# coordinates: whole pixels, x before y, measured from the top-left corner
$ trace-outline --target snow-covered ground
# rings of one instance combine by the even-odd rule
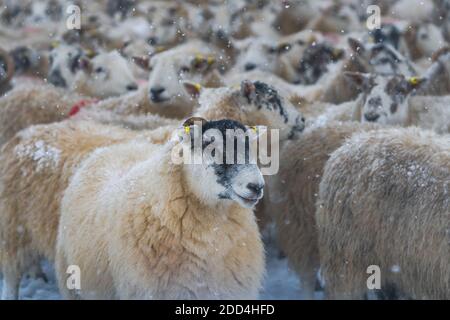
[[[286,299],[293,300],[302,299],[301,284],[299,279],[295,273],[289,269],[286,257],[280,260],[278,251],[273,243],[269,242],[265,244],[267,256],[266,260],[267,266],[267,275],[264,284],[264,288],[260,295],[260,299]],[[42,299],[49,300],[61,299],[57,287],[53,268],[50,263],[44,262],[43,267],[48,279],[47,283],[42,279],[37,279],[23,278],[20,290],[20,299],[29,299],[38,300]],[[316,299],[321,299],[321,292],[316,292]],[[2,281],[0,281],[0,290],[2,287]]]

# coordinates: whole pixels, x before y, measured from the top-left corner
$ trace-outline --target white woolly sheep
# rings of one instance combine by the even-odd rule
[[[151,70],[148,86],[149,91],[148,94],[151,102],[162,107],[179,107],[183,117],[191,111],[193,106],[193,102],[190,96],[185,93],[182,86],[182,82],[186,80],[210,86],[220,86],[221,79],[216,69],[216,58],[213,50],[208,48],[206,44],[198,41],[191,41],[167,51],[162,52],[151,57],[149,62],[149,66]]]
[[[319,198],[316,216],[319,238],[319,248],[322,272],[326,286],[326,296],[332,299],[341,298],[362,299],[368,290],[368,266],[377,265],[381,272],[381,291],[390,290],[398,297],[418,299],[450,299],[449,215],[450,209],[449,193],[450,169],[450,137],[414,128],[371,131],[355,135],[340,148],[332,154],[326,165],[319,189]]]
[[[261,198],[264,181],[257,165],[210,165],[211,160],[204,159],[201,165],[189,164],[177,165],[172,162],[172,148],[180,144],[171,142],[157,147],[142,140],[97,150],[86,160],[72,178],[62,201],[61,215],[57,244],[56,269],[61,291],[65,298],[136,299],[252,299],[257,297],[264,271],[264,253],[258,229],[251,207]],[[206,122],[202,125],[203,137],[193,125],[194,138],[208,141],[208,129],[217,129],[224,135],[226,129],[236,129],[247,130],[241,124],[228,120]],[[66,270],[69,265],[79,265],[82,275],[81,290],[71,291],[66,288]],[[182,144],[191,142],[192,136],[182,130]],[[103,197],[91,197],[86,193],[88,189]],[[225,156],[226,149],[220,146],[215,150]],[[159,186],[156,191],[148,178]],[[83,203],[75,205],[81,198]]]
[[[312,126],[306,129],[298,139],[286,142],[280,150],[280,166],[278,174],[267,178],[269,193],[269,198],[264,198],[265,210],[268,216],[275,222],[277,239],[277,243],[282,251],[286,254],[288,261],[300,278],[305,299],[314,299],[314,294],[316,283],[316,277],[319,267],[318,237],[315,220],[315,203],[317,199],[319,184],[325,164],[331,153],[337,149],[344,143],[345,139],[350,137],[355,133],[371,130],[378,127],[373,124],[362,124],[355,122],[330,122],[324,125]]]
[[[101,53],[90,59],[86,58],[80,48],[61,45],[55,49],[58,54],[52,51],[50,55],[50,61],[49,82],[57,86],[66,87],[79,93],[88,96],[102,98],[121,95],[130,91],[137,90],[138,86],[127,61],[116,51],[112,51],[108,53]]]
[[[58,213],[62,195],[75,168],[85,156],[96,148],[131,139],[135,134],[131,131],[125,130],[115,127],[103,126],[97,123],[72,121],[66,121],[49,125],[43,125],[33,126],[20,132],[1,148],[0,158],[3,164],[0,170],[0,206],[1,210],[0,221],[0,263],[4,277],[3,298],[12,299],[18,297],[18,285],[23,274],[38,264],[41,256],[53,261],[59,217]],[[76,148],[77,152],[73,152],[71,148]]]

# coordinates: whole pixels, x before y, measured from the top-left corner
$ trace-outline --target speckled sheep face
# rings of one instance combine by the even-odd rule
[[[126,59],[120,55],[116,50],[109,53],[101,53],[89,61],[85,61],[86,65],[82,64],[81,68],[85,72],[87,85],[93,92],[95,96],[104,98],[124,94],[128,92],[137,90],[138,86],[135,78],[131,71],[131,68]]]
[[[150,45],[159,46],[171,45],[181,41],[183,37],[183,30],[185,29],[187,21],[186,13],[182,5],[173,2],[163,1],[151,1],[153,2],[144,3],[139,6],[141,6],[140,11],[144,12],[148,20],[151,24],[153,26],[150,37],[147,39]]]
[[[60,87],[66,87],[70,86],[73,82],[75,78],[75,74],[79,71],[79,59],[84,56],[84,54],[81,48],[77,46],[73,46],[61,44],[51,50],[49,57],[49,68],[48,81],[54,85]]]
[[[328,71],[329,63],[334,63],[340,60],[344,57],[344,52],[342,49],[336,48],[326,43],[322,43],[318,44],[313,43],[306,49],[300,61],[300,64],[298,68],[298,72],[299,76],[298,83],[306,85],[310,85],[315,83]]]
[[[280,140],[291,139],[295,138],[304,130],[305,124],[305,120],[300,112],[291,104],[282,97],[279,94],[276,89],[260,81],[253,82],[249,81],[243,81],[240,87],[240,91],[235,93],[239,97],[241,109],[248,113],[256,113],[265,117],[271,129],[279,129],[280,133]]]
[[[263,197],[264,179],[250,150],[250,142],[258,136],[249,134],[248,128],[238,122],[231,120],[205,121],[200,125],[191,125],[189,135],[184,139],[189,140],[189,147],[193,155],[193,160],[197,155],[200,161],[192,161],[186,167],[186,175],[191,188],[201,201],[208,204],[214,204],[226,200],[232,200],[244,207],[252,207]],[[199,148],[195,148],[196,141],[200,143]]]
[[[407,120],[408,112],[408,99],[412,91],[419,86],[423,80],[418,78],[411,78],[407,79],[403,76],[399,75],[388,76],[376,75],[367,75],[358,73],[346,74],[353,79],[358,85],[362,92],[361,122],[374,122],[382,124],[403,124]]]
[[[152,102],[163,106],[177,104],[184,105],[182,104],[192,105],[192,99],[185,91],[182,82],[188,80],[197,83],[203,83],[205,79],[215,68],[215,58],[208,49],[202,51],[202,48],[194,49],[181,46],[152,57],[150,64],[151,71],[149,79],[149,98]]]
[[[366,70],[369,71],[380,74],[388,75],[393,74],[401,74],[409,76],[414,76],[416,72],[409,61],[403,56],[392,46],[386,43],[373,44],[365,46],[360,42],[351,38],[349,40],[349,44],[354,53],[353,57],[359,61]]]

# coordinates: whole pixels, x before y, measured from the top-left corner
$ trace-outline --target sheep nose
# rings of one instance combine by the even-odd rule
[[[264,184],[247,183],[247,189],[248,189],[253,192],[253,193],[259,197],[260,196],[261,196],[263,188],[264,188]]]
[[[252,63],[246,63],[244,67],[246,71],[250,71],[256,68],[256,64]]]
[[[150,97],[153,102],[160,102],[162,101],[160,96],[165,90],[165,88],[159,86],[155,86],[150,89]]]
[[[160,95],[161,93],[165,91],[165,88],[158,86],[154,87],[153,86],[150,90],[151,93],[156,96]]]
[[[365,113],[364,116],[367,121],[371,122],[375,122],[380,116],[379,114],[373,113]]]
[[[134,83],[127,85],[126,88],[128,91],[134,91],[138,89],[138,87],[136,83]]]

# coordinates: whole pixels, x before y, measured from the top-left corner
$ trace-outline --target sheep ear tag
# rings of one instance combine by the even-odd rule
[[[420,83],[420,79],[417,77],[412,77],[408,79],[408,83],[412,86],[415,87]]]
[[[263,126],[248,126],[247,129],[249,130],[251,139],[254,140],[258,139],[259,138],[263,135],[267,133],[267,127]]]

